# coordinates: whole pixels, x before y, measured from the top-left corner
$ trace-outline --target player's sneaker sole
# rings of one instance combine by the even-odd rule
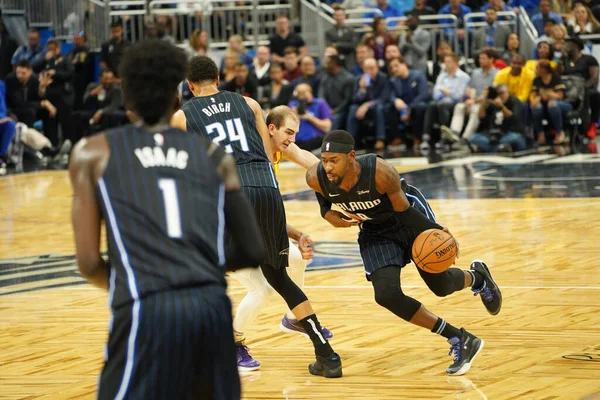
[[[239,372],[250,372],[255,371],[260,369],[260,365],[253,367],[246,367],[238,365],[237,367]]]
[[[295,329],[291,329],[280,323],[280,325],[279,326],[281,331],[287,333],[294,333],[299,334],[305,337],[310,339],[308,335],[304,332]]]

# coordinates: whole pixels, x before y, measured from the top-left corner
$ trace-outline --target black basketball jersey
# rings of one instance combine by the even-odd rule
[[[319,181],[324,197],[333,203],[338,205],[342,210],[352,213],[362,219],[364,224],[381,223],[390,220],[396,213],[387,194],[382,194],[377,191],[376,186],[375,179],[377,155],[373,154],[368,154],[356,157],[356,161],[361,167],[357,183],[352,188],[347,191],[330,182],[324,169],[321,162],[318,167],[318,175]]]
[[[130,125],[105,132],[110,149],[110,156],[104,173],[97,184],[97,192],[107,228],[108,252],[111,265],[110,278],[110,295],[113,309],[156,292],[212,284],[225,285],[224,224],[224,187],[214,164],[225,153],[220,148],[211,156],[206,152],[212,142],[172,127],[160,132],[150,132],[140,127]]]
[[[181,108],[184,112],[187,122],[187,131],[199,134],[210,139],[224,147],[227,153],[232,153],[236,161],[242,186],[265,186],[278,188],[272,166],[267,156],[262,139],[256,127],[256,117],[253,111],[240,94],[224,91],[212,95],[192,98]]]

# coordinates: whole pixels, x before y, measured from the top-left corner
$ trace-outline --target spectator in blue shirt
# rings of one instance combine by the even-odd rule
[[[522,6],[524,8],[528,15],[534,15],[538,10],[539,0],[511,0],[510,5],[515,9],[517,9]]]
[[[374,8],[378,8],[382,13],[382,17],[385,19],[395,17],[400,17],[404,15],[403,11],[390,4],[388,4],[388,0],[377,0],[377,6]],[[375,13],[366,13],[363,18],[373,18],[378,15]],[[397,25],[399,21],[393,22],[388,22],[388,27],[392,27]]]
[[[6,165],[6,158],[9,146],[16,132],[16,125],[14,121],[7,116],[6,95],[6,87],[3,81],[0,81],[0,170],[5,173]]]
[[[508,11],[512,11],[511,7],[508,5],[502,0],[489,0],[488,2],[481,7],[480,12],[484,12],[489,8],[493,8],[497,12]]]
[[[28,35],[28,46],[23,45],[18,48],[12,57],[11,62],[12,65],[15,66],[22,60],[26,60],[32,65],[42,62],[45,54],[44,47],[40,45],[40,33],[36,30],[31,30]]]
[[[456,30],[453,28],[448,27],[444,28],[445,33],[450,36],[458,35],[459,40],[464,40],[465,33],[464,24],[464,16],[467,14],[472,12],[471,8],[467,6],[462,4],[460,0],[449,0],[448,4],[440,9],[439,14],[452,14],[457,17],[458,21],[458,25]],[[442,24],[452,23],[453,21],[449,19],[443,19],[438,22]]]
[[[296,143],[300,148],[310,151],[319,148],[321,145],[323,136],[330,131],[332,122],[332,115],[331,108],[324,99],[316,98],[313,95],[312,89],[310,85],[306,83],[302,83],[295,88],[296,99],[291,101],[288,106],[296,111],[301,120],[299,130],[296,136]]]
[[[402,57],[398,57],[389,61],[388,66],[390,73],[390,102],[398,113],[392,126],[393,129],[400,121],[403,125],[411,124],[413,136],[419,139],[422,131],[424,116],[427,109],[427,102],[429,98],[427,79],[423,71],[409,69],[407,64]]]
[[[383,150],[385,147],[386,134],[385,129],[385,107],[389,99],[389,83],[387,75],[380,72],[377,62],[374,58],[369,58],[363,62],[363,67],[364,75],[356,82],[352,103],[349,109],[346,125],[347,130],[354,138],[357,143],[359,141],[358,132],[358,123],[366,118],[368,113],[372,113],[375,119],[376,139],[375,150]]]
[[[558,14],[552,11],[551,10],[551,4],[550,0],[540,0],[539,7],[539,12],[531,17],[531,21],[540,36],[544,35],[544,20],[550,19],[555,21],[558,25],[563,23],[562,17]]]

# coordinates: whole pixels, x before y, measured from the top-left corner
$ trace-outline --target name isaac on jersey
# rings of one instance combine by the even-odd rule
[[[173,148],[168,148],[165,155],[164,148],[157,146],[153,148],[147,146],[145,147],[135,149],[134,153],[138,158],[144,168],[155,167],[168,167],[181,169],[185,169],[187,166],[189,155],[186,151]]]

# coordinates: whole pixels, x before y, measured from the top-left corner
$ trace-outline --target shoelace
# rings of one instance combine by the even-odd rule
[[[238,346],[238,347],[240,354],[240,358],[244,359],[246,358],[250,358],[248,347],[244,345],[243,345]]]
[[[454,363],[458,363],[461,357],[461,343],[459,340],[457,343],[453,344],[452,343],[448,354],[450,357],[454,351]]]
[[[494,301],[494,295],[492,291],[487,285],[486,281],[484,281],[482,288],[475,290],[474,291],[474,296],[476,296],[480,294],[484,300],[484,301],[489,303],[493,301]]]

